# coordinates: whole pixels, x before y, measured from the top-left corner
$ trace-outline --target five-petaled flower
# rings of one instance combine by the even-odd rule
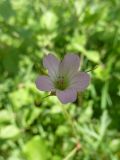
[[[48,76],[44,75],[39,76],[36,81],[36,85],[39,90],[43,91],[47,91],[55,93],[59,100],[64,104],[71,102],[74,102],[77,98],[77,94],[78,92],[82,92],[89,84],[90,80],[90,76],[85,72],[80,72],[79,69],[80,63],[80,59],[78,55],[72,54],[66,54],[63,60],[61,61],[57,59],[54,55],[50,54],[49,54],[44,57],[43,62],[44,67],[48,70]]]

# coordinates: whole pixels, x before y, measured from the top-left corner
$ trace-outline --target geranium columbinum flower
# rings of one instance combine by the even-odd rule
[[[38,89],[42,91],[46,91],[55,92],[56,95],[60,101],[64,104],[75,101],[77,97],[77,93],[80,92],[81,92],[89,85],[90,79],[89,75],[85,72],[82,72],[78,71],[80,64],[80,59],[78,55],[72,54],[66,54],[63,60],[61,61],[57,59],[54,55],[50,54],[46,56],[45,56],[43,60],[43,64],[46,69],[48,70],[48,76],[44,75],[39,76],[37,80],[36,81],[36,85]]]

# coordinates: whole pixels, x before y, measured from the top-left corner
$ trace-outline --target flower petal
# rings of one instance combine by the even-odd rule
[[[67,89],[63,91],[57,90],[56,93],[57,96],[60,101],[64,104],[71,102],[74,102],[76,100],[77,96],[77,92],[72,88],[71,89]]]
[[[70,85],[70,89],[72,87],[78,91],[83,91],[86,87],[87,89],[87,85],[88,86],[90,81],[90,77],[89,74],[88,74],[85,72],[78,72],[76,76],[75,77],[71,79]]]
[[[59,66],[60,62],[54,55],[50,54],[49,54],[45,56],[43,60],[43,63],[44,67],[48,69],[48,73],[51,79],[53,80],[57,77],[58,73]]]
[[[73,77],[74,75],[74,73],[75,75],[78,70],[80,65],[80,59],[78,55],[72,54],[66,54],[63,60],[60,64],[59,70],[61,75],[66,75],[66,73],[69,77]]]
[[[36,86],[39,90],[44,91],[53,91],[54,89],[53,84],[48,76],[39,76],[36,81]]]

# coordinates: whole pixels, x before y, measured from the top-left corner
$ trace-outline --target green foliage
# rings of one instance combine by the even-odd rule
[[[29,160],[35,160],[33,159],[40,160],[47,160],[49,157],[49,151],[47,150],[47,146],[46,146],[44,141],[38,136],[34,136],[29,142],[28,141],[26,145],[25,143],[24,150],[23,148],[25,155],[26,153],[26,155],[28,159]]]
[[[78,123],[75,123],[76,133],[79,138],[82,149],[74,154],[70,160],[120,160],[120,64],[119,60],[120,54],[120,0],[107,0],[103,1],[99,0],[51,0],[18,0],[1,0],[0,3],[0,160],[60,160],[67,156],[75,146],[75,138],[73,135],[73,131],[66,116],[64,117],[61,107],[65,108],[71,116]],[[75,103],[62,106],[56,97],[52,96],[45,99],[42,98],[48,94],[43,92],[38,91],[35,86],[35,81],[38,75],[46,73],[42,64],[42,60],[45,54],[52,53],[61,58],[68,52],[72,52],[81,56],[82,63],[81,70],[85,71],[90,70],[97,65],[96,69],[90,72],[91,78],[91,83],[87,90],[83,93]]]

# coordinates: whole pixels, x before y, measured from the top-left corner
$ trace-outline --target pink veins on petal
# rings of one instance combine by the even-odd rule
[[[80,92],[84,90],[88,87],[90,81],[90,77],[88,73],[84,72],[80,72],[79,69],[80,63],[80,59],[78,55],[72,54],[66,54],[63,60],[61,61],[57,59],[54,55],[50,54],[48,54],[48,55],[44,57],[43,62],[44,67],[48,70],[48,76],[46,76],[42,75],[37,78],[36,83],[37,88],[42,91],[53,91],[57,94],[56,95],[61,102],[61,103],[65,104],[70,102],[74,102],[77,98],[77,92]]]

